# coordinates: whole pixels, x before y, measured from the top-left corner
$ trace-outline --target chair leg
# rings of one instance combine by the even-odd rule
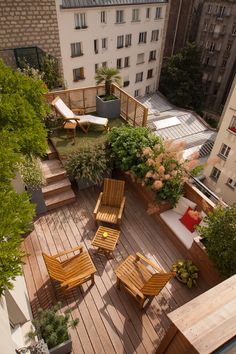
[[[139,301],[139,305],[140,309],[143,309],[145,300],[147,299],[145,297],[144,299],[140,299]]]
[[[91,275],[91,285],[94,285],[95,283],[94,275],[95,274]]]
[[[117,276],[117,280],[116,285],[118,290],[120,290],[121,286],[121,282],[119,278]]]

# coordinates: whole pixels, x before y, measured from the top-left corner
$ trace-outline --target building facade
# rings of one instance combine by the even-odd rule
[[[220,128],[213,147],[210,158],[217,156],[219,161],[214,166],[208,165],[205,170],[205,174],[206,178],[204,184],[209,188],[217,195],[223,199],[223,201],[230,205],[236,201],[236,77],[235,77],[222,115]]]
[[[205,1],[203,4],[200,15],[200,20],[198,28],[197,41],[202,50],[202,61],[204,73],[203,78],[205,100],[204,104],[207,111],[208,110],[217,113],[221,112],[227,98],[232,82],[234,76],[236,72],[236,1],[223,1],[217,0],[215,1]]]
[[[128,93],[136,97],[155,91],[158,87],[168,15],[168,1],[157,0],[135,1],[124,0],[120,1],[105,1],[57,0],[56,3],[64,77],[67,87],[72,88],[91,86],[95,85],[95,72],[100,66],[114,67],[119,69],[122,80],[122,85]]]

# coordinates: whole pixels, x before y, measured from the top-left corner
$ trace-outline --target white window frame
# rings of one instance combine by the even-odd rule
[[[94,50],[95,54],[98,54],[99,50],[99,43],[98,39],[94,39]]]
[[[134,8],[136,9],[132,9],[132,22],[140,22],[140,9]]]
[[[156,59],[156,55],[157,51],[155,50],[151,50],[149,53],[149,61],[155,61]]]
[[[143,72],[138,72],[140,73],[136,73],[136,76],[135,83],[142,82],[143,80]]]
[[[159,29],[155,29],[157,30],[152,30],[151,37],[151,42],[155,42],[158,41],[159,37]]]
[[[134,97],[138,97],[141,96],[141,89],[136,89],[134,92]]]
[[[152,69],[148,69],[147,74],[147,79],[149,79],[153,78],[153,69],[151,68]],[[152,74],[152,76],[149,76],[150,71]]]
[[[220,150],[219,155],[220,156],[224,158],[224,159],[228,159],[227,158],[230,152],[231,149],[232,148],[227,145],[223,143]]]
[[[124,46],[124,35],[121,35],[117,36],[117,49],[123,48]]]
[[[107,23],[106,12],[107,11],[101,11],[100,15],[100,19],[101,23],[106,24]]]
[[[118,69],[122,69],[122,58],[118,58],[117,60],[116,67]]]
[[[139,32],[139,39],[138,43],[141,44],[142,43],[146,43],[147,41],[147,32],[146,31],[144,32]]]
[[[236,116],[232,116],[232,118],[228,129],[231,130],[233,127],[236,131]]]
[[[124,23],[125,22],[124,19],[124,10],[116,10],[116,24]]]
[[[76,29],[80,29],[87,28],[86,13],[75,13],[74,16],[75,23],[75,27]]]
[[[132,44],[132,34],[126,34],[125,37],[125,47],[130,47]]]
[[[162,18],[161,17],[162,8],[160,7],[156,7],[155,14],[155,20]]]
[[[227,183],[226,181],[226,185],[235,190],[236,186],[236,181],[231,178],[228,178]]]
[[[147,85],[145,89],[145,93],[146,95],[150,94],[151,86],[152,85],[148,85],[148,87]]]
[[[137,60],[136,65],[143,64],[145,61],[144,57],[145,59],[145,53],[140,53],[138,54],[137,55]]]
[[[221,172],[218,168],[214,167],[213,166],[210,176],[214,181],[218,181],[218,180],[220,176]]]
[[[146,19],[150,19],[151,15],[151,8],[149,7],[150,8],[146,8]]]
[[[103,61],[105,62],[102,62],[102,67],[107,67],[107,61]]]
[[[130,57],[128,56],[124,58],[124,68],[131,66],[130,65]]]
[[[71,48],[71,56],[72,58],[81,56],[83,55],[82,46],[82,42],[74,42],[76,43],[72,43],[70,44]]]
[[[84,67],[80,67],[78,68],[74,68],[73,71],[73,81],[77,82],[78,81],[83,80],[85,79],[84,74]],[[83,72],[83,76],[81,76],[81,71]],[[79,72],[79,75],[76,75],[76,72]]]
[[[99,64],[97,62],[95,65],[95,74],[99,68]]]
[[[103,50],[107,50],[108,48],[108,38],[102,38],[102,48]]]

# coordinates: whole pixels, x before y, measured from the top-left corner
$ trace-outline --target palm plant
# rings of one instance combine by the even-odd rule
[[[104,82],[105,82],[105,94],[106,96],[110,96],[111,94],[111,84],[114,83],[120,84],[121,77],[118,70],[114,68],[102,67],[98,69],[97,69],[95,77],[96,83],[98,85]]]

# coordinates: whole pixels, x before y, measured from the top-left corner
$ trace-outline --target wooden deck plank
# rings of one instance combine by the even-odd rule
[[[97,229],[93,219],[93,211],[99,191],[98,189],[88,189],[84,191],[80,191],[76,202],[72,205],[61,207],[42,216],[35,222],[35,230],[25,238],[23,247],[29,254],[25,259],[24,271],[30,299],[34,315],[39,305],[48,306],[55,302],[54,292],[60,297],[48,277],[47,271],[42,258],[41,252],[53,254],[81,244],[89,251],[97,270],[95,277],[95,285],[91,287],[89,282],[71,291],[63,300],[63,308],[69,305],[73,308],[72,314],[73,318],[79,317],[80,321],[76,329],[71,332],[73,343],[73,353],[125,354],[136,353],[143,354],[154,353],[169,326],[170,322],[166,314],[195,297],[203,291],[202,287],[189,290],[173,279],[152,302],[146,309],[140,311],[135,300],[123,291],[119,291],[115,286],[116,278],[114,272],[120,262],[129,255],[140,251],[166,271],[170,270],[172,263],[181,256],[179,252],[152,218],[146,212],[141,202],[128,185],[125,190],[127,199],[125,213],[122,220],[120,237],[117,247],[113,252],[114,258],[110,259],[101,254],[94,255],[91,243]]]

